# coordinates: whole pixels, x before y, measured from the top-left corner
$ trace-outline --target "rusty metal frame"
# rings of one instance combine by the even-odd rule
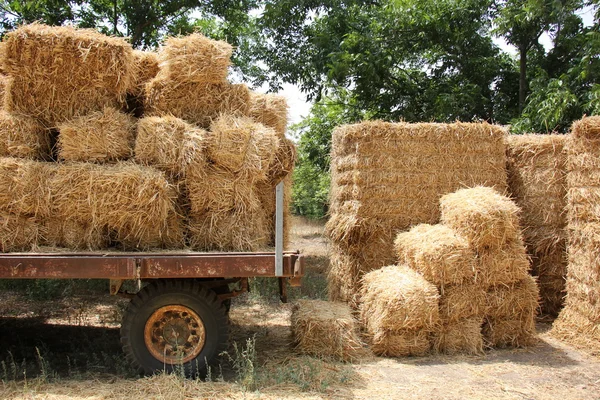
[[[117,280],[138,279],[203,278],[227,278],[272,277],[276,276],[275,265],[275,252],[253,253],[116,253],[9,253],[0,255],[0,278],[31,279],[107,279]],[[303,275],[304,257],[297,251],[283,253],[283,277],[293,278]]]

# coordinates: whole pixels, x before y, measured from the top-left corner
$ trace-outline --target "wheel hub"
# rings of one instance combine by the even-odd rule
[[[152,355],[157,359],[166,364],[176,364],[185,363],[192,360],[200,354],[205,343],[205,330],[204,325],[201,319],[194,311],[187,307],[179,305],[169,305],[157,309],[148,319],[145,326],[144,335],[144,339],[146,346]]]

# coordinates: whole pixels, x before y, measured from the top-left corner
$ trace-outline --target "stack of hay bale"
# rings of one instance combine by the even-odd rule
[[[532,259],[532,274],[537,276],[541,301],[541,312],[551,316],[557,316],[562,307],[563,303],[567,265],[566,248],[566,174],[565,166],[566,156],[564,147],[569,135],[546,135],[529,134],[525,135],[508,135],[507,140],[507,165],[509,190],[516,203],[522,209],[521,223],[524,228],[524,236],[528,251]]]
[[[426,354],[431,348],[436,352],[450,354],[462,353],[477,354],[487,347],[525,346],[532,343],[535,333],[535,316],[538,295],[535,281],[528,274],[529,264],[518,226],[517,208],[510,200],[487,187],[478,187],[471,189],[463,189],[441,198],[442,224],[435,225],[421,224],[397,236],[394,244],[400,264],[370,272],[364,276],[361,294],[361,316],[370,339],[372,349],[376,354],[398,356]]]
[[[39,245],[95,250],[112,247],[122,249],[183,248],[187,245],[197,250],[254,250],[267,245],[273,234],[271,198],[263,201],[266,189],[275,194],[274,186],[288,176],[294,164],[293,144],[284,138],[287,112],[285,102],[273,95],[253,95],[242,85],[231,85],[225,82],[232,46],[196,35],[169,40],[159,53],[135,52],[123,39],[111,38],[92,31],[32,24],[7,33],[2,46],[4,71],[8,74],[4,110],[0,116],[0,158],[0,209],[3,213],[2,251],[30,250]]]
[[[332,299],[353,302],[359,289],[358,282],[363,274],[394,262],[393,241],[397,232],[406,230],[418,223],[437,223],[439,219],[439,198],[460,188],[481,185],[491,186],[503,193],[506,188],[504,130],[497,126],[481,123],[432,124],[388,123],[374,121],[337,127],[333,132],[331,165],[332,179],[330,212],[331,216],[326,228],[331,242],[331,268],[329,274],[329,294]]]
[[[583,119],[574,123],[572,129],[572,136],[567,143],[567,180],[568,194],[567,198],[568,240],[568,263],[565,305],[553,327],[553,333],[560,338],[596,351],[600,350],[600,240],[598,236],[600,229],[600,183],[598,171],[600,170],[600,117],[596,116]]]

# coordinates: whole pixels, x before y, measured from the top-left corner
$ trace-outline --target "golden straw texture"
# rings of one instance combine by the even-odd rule
[[[15,116],[4,111],[0,111],[0,156],[5,157],[13,157],[46,160],[50,158],[50,132],[35,120],[31,118]]]

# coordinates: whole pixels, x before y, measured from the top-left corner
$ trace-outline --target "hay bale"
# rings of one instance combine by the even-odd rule
[[[280,137],[280,139],[284,139],[288,121],[288,108],[286,99],[282,96],[274,94],[264,94],[252,92],[250,96],[250,101],[249,114],[255,121],[267,126],[273,128]]]
[[[297,156],[294,142],[286,138],[280,139],[278,146],[271,163],[268,168],[267,179],[272,183],[276,184],[293,172]]]
[[[169,176],[182,178],[186,175],[186,171],[195,176],[202,176],[207,167],[205,153],[207,132],[188,123],[179,118],[171,116],[163,117],[146,117],[139,120],[137,126],[137,135],[135,145],[135,159],[137,163],[152,166],[166,172]]]
[[[43,225],[46,230],[43,240],[43,245],[54,247],[62,247],[70,249],[83,250],[89,250],[91,251],[105,249],[109,243],[109,236],[107,230],[101,226],[95,226],[89,223],[77,221],[71,219],[67,220],[55,218],[49,218],[44,221]]]
[[[429,353],[431,349],[430,333],[419,330],[404,330],[402,331],[379,331],[374,335],[369,337],[370,347],[374,354],[379,356],[396,357],[423,356]]]
[[[125,99],[125,94],[131,83],[133,52],[131,46],[122,38],[108,37],[90,29],[78,29],[66,26],[52,27],[35,23],[22,26],[13,31],[7,33],[4,39],[4,51],[5,57],[2,61],[4,69],[11,79],[7,88],[6,107],[9,112],[27,115],[38,119],[49,127],[55,126],[59,123],[100,110],[106,105],[118,107]]]
[[[435,352],[439,353],[452,355],[457,354],[468,354],[473,355],[482,354],[484,345],[483,336],[481,330],[483,322],[482,317],[473,317],[462,319],[452,322],[442,324],[439,329],[434,335],[433,342],[433,348]]]
[[[206,83],[221,83],[226,80],[233,48],[228,42],[212,40],[199,33],[178,37],[168,37],[159,53],[161,70],[167,79],[177,82]]]
[[[477,251],[477,255],[475,263],[476,273],[475,281],[481,286],[485,288],[495,285],[508,284],[522,280],[528,277],[531,265],[523,241],[519,238],[513,240],[509,240],[500,247],[486,248]]]
[[[247,117],[239,117],[223,114],[211,124],[211,134],[208,141],[207,148],[208,157],[218,166],[259,180],[266,179],[268,170],[272,163],[279,144],[279,140],[274,130],[254,121]]]
[[[180,218],[176,203],[177,195],[174,187],[170,184],[163,173],[153,168],[136,165],[132,163],[120,163],[104,166],[85,163],[68,163],[59,165],[55,174],[50,183],[52,195],[54,214],[57,218],[77,220],[100,228],[104,227],[120,238],[131,238],[138,243],[138,248],[149,248],[154,246],[156,236],[165,237],[170,227],[171,218]]]
[[[276,185],[268,181],[260,181],[255,183],[255,192],[258,198],[267,218],[267,232],[269,232],[269,244],[274,246],[275,242],[276,194]],[[283,211],[283,237],[284,249],[287,248],[290,241],[292,220],[291,219],[292,187],[293,183],[291,173],[284,178]]]
[[[26,217],[5,213],[0,213],[0,252],[6,253],[7,252],[32,251],[36,250],[44,231],[35,218],[31,217]]]
[[[50,158],[50,132],[35,120],[30,118],[13,115],[0,110],[0,156],[5,157],[13,157],[46,160]]]
[[[57,143],[59,159],[69,161],[100,162],[112,162],[129,159],[133,154],[133,147],[135,136],[135,119],[129,115],[121,112],[117,109],[105,106],[103,110],[69,120],[58,124],[59,135]]]
[[[4,108],[4,101],[6,90],[6,86],[7,88],[9,78],[1,73],[0,74],[0,110]],[[2,54],[0,50],[0,57],[2,57]]]
[[[191,218],[189,225],[189,244],[192,249],[200,251],[257,251],[266,247],[268,240],[268,233],[266,229],[266,218],[262,209],[251,209],[241,212],[235,209],[227,212],[207,212],[200,216]]]
[[[203,175],[196,175],[191,178],[186,180],[186,185],[190,204],[190,215],[195,216],[199,216],[209,212],[217,213],[228,212],[234,209],[241,213],[254,210],[260,208],[260,201],[255,192],[254,186],[248,180],[238,176],[232,172],[224,169],[219,169],[212,166],[208,166]]]
[[[134,50],[133,53],[132,82],[128,91],[131,94],[135,96],[141,96],[144,90],[144,86],[158,74],[159,70],[159,60],[158,53],[151,51]]]
[[[459,284],[457,285],[448,285],[440,289],[439,312],[441,321],[448,325],[456,324],[458,321],[470,319],[475,317],[481,319],[486,313],[486,292],[484,288],[477,284]]]
[[[354,361],[362,352],[362,343],[358,334],[358,326],[347,304],[336,302],[329,302],[318,300],[300,300],[292,307],[291,322],[291,331],[298,350],[303,353],[319,357],[328,357],[344,361]]]
[[[535,326],[535,319],[522,320],[498,319],[487,317],[482,329],[485,346],[489,348],[528,347],[535,345],[537,341]]]
[[[486,187],[475,187],[468,189],[462,189],[444,196],[440,199],[441,215],[441,222],[467,238],[471,247],[476,249],[497,248],[514,239],[520,237],[519,213],[520,211],[517,205],[507,197],[500,194],[492,188]]]
[[[362,283],[360,317],[368,333],[374,335],[381,331],[399,331],[416,330],[431,331],[439,322],[439,316],[438,303],[439,295],[436,287],[424,279],[421,275],[404,265],[396,266],[392,265],[376,270],[364,275]]]
[[[112,232],[113,240],[117,242],[117,246],[121,249],[127,251],[132,251],[156,249],[182,249],[185,245],[185,228],[183,219],[181,215],[172,212],[163,223],[140,231],[130,226]]]
[[[590,116],[574,122],[571,131],[574,139],[579,140],[596,140],[600,139],[600,116]],[[588,147],[589,143],[586,143],[584,145]]]
[[[147,116],[158,116],[173,115],[203,128],[208,129],[213,120],[221,114],[247,115],[249,104],[249,91],[245,84],[213,83],[177,82],[165,78],[160,74],[145,86],[144,109]]]
[[[49,217],[53,214],[51,208],[52,198],[50,184],[51,179],[56,167],[50,163],[45,163],[22,159],[12,158],[0,158],[0,203],[0,210],[17,215],[45,218]]]
[[[466,239],[456,234],[451,228],[441,225],[420,224],[414,227],[409,231],[397,235],[394,244],[399,263],[407,265],[424,276],[430,282],[440,287],[449,284],[459,284],[465,281],[473,281],[475,277],[475,254],[469,247]]]

